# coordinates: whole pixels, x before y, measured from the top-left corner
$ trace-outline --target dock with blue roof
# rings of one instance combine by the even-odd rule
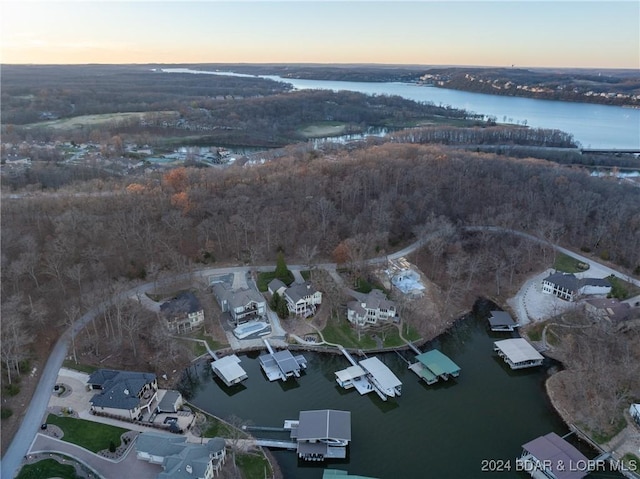
[[[447,356],[438,350],[433,350],[416,355],[416,361],[408,367],[429,385],[436,383],[441,379],[446,381],[451,377],[458,377],[460,373],[461,368]]]

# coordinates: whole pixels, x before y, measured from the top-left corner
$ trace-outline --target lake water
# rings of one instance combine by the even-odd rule
[[[347,460],[311,464],[298,461],[294,451],[272,450],[286,478],[320,479],[324,467],[341,468],[351,473],[386,479],[459,478],[527,478],[525,473],[515,471],[514,460],[521,452],[521,445],[534,438],[552,431],[564,436],[568,429],[552,409],[544,392],[544,382],[547,376],[546,367],[512,372],[492,350],[492,341],[508,337],[488,332],[485,321],[469,316],[436,341],[421,348],[427,350],[436,347],[453,359],[462,368],[461,377],[429,387],[407,368],[406,362],[395,353],[378,355],[403,382],[402,397],[385,402],[373,393],[362,397],[354,390],[345,391],[336,385],[334,372],[350,365],[342,355],[304,353],[309,363],[306,372],[297,381],[269,382],[260,369],[256,353],[240,356],[249,377],[239,388],[228,388],[211,373],[208,363],[199,365],[200,382],[195,387],[191,403],[223,419],[235,415],[257,426],[282,427],[284,419],[297,419],[300,410],[333,409],[352,411],[352,439]],[[511,461],[511,472],[481,472],[483,459]],[[254,432],[254,436],[287,439],[284,433]],[[414,354],[403,350],[403,356],[413,360]]]
[[[295,89],[320,89],[356,91],[368,94],[387,95],[396,95],[419,102],[430,102],[436,105],[449,106],[496,118],[498,122],[525,123],[532,127],[558,129],[572,134],[583,148],[620,149],[640,149],[640,109],[635,109],[604,105],[543,100],[476,93],[396,82],[378,83],[310,80],[292,79],[275,76],[263,76],[266,78],[291,84]],[[167,69],[163,71],[173,72],[226,75],[230,72],[207,72],[185,69]],[[253,75],[233,74],[233,75],[249,77]]]

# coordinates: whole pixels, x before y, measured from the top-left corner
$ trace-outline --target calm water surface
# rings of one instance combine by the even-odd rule
[[[346,391],[338,387],[333,373],[348,366],[347,360],[340,355],[304,353],[310,364],[300,380],[269,383],[260,369],[256,354],[241,356],[242,366],[250,376],[239,389],[228,388],[211,374],[207,363],[199,368],[200,381],[191,400],[194,405],[222,418],[234,415],[259,426],[281,427],[285,419],[296,419],[300,410],[333,408],[352,411],[352,440],[347,461],[309,464],[298,461],[294,452],[273,450],[286,478],[316,479],[322,476],[322,467],[341,468],[350,472],[384,479],[415,478],[524,478],[528,476],[516,471],[495,473],[481,471],[482,459],[509,460],[513,461],[521,452],[521,445],[538,436],[553,431],[563,436],[568,430],[552,409],[544,392],[544,382],[548,372],[543,368],[513,372],[492,352],[492,342],[505,336],[490,336],[483,321],[468,316],[438,340],[422,348],[427,350],[437,346],[463,369],[458,379],[429,387],[407,368],[407,363],[394,352],[379,356],[403,382],[403,392],[400,398],[383,402],[374,393],[362,397],[354,390]],[[285,434],[256,432],[255,436],[286,438]],[[414,353],[402,352],[408,358],[413,359]]]

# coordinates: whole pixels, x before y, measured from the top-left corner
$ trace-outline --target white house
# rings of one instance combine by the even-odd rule
[[[397,320],[397,315],[395,302],[387,299],[385,294],[380,290],[374,289],[368,295],[364,295],[359,299],[352,301],[347,304],[347,319],[353,324],[358,326],[375,325],[380,321]]]
[[[579,296],[600,295],[608,295],[611,291],[611,284],[607,279],[593,278],[577,278],[574,274],[555,272],[543,279],[542,284],[542,292],[548,294],[552,294],[562,299],[569,301],[575,301]]]
[[[160,313],[169,331],[178,333],[189,332],[201,326],[204,321],[204,311],[197,297],[192,292],[183,292],[174,298],[163,303],[160,307]]]
[[[153,432],[144,432],[137,437],[135,445],[137,458],[163,467],[163,471],[156,475],[158,479],[172,478],[181,479],[212,479],[219,471],[224,463],[226,457],[225,440],[217,437],[200,444],[188,443],[185,436],[166,435]]]
[[[156,375],[151,373],[134,372],[100,369],[90,375],[88,384],[91,389],[100,390],[90,401],[92,412],[123,417],[130,420],[141,420],[145,412],[149,415],[157,406],[158,388]]]

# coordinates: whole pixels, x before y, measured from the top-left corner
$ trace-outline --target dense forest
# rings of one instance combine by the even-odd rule
[[[462,111],[385,96],[367,96],[356,93],[321,91],[286,92],[286,86],[266,80],[201,76],[112,67],[70,67],[72,73],[60,73],[57,67],[3,67],[2,117],[3,153],[9,140],[20,154],[46,166],[52,186],[42,194],[24,194],[17,180],[15,194],[2,196],[1,267],[3,384],[19,381],[28,365],[41,365],[54,341],[89,308],[142,281],[155,281],[207,265],[272,264],[280,251],[292,262],[332,261],[358,265],[363,259],[385,255],[421,238],[431,238],[415,260],[441,289],[446,322],[462,310],[468,310],[476,296],[503,297],[521,276],[551,262],[551,249],[522,240],[465,234],[462,226],[495,225],[529,233],[611,262],[628,274],[640,274],[640,189],[631,185],[592,177],[587,172],[521,154],[515,159],[505,155],[516,145],[531,153],[575,146],[570,135],[552,130],[492,126]],[[123,154],[127,141],[163,141],[180,134],[248,144],[291,145],[261,153],[262,162],[238,162],[225,168],[182,167],[133,175],[111,175],[89,165],[61,165],[61,156],[47,142],[96,141],[106,158]],[[86,348],[77,352],[96,358],[108,351],[134,362],[143,345],[154,352],[153,361],[176,369],[183,359],[175,341],[168,341],[157,327],[151,335],[144,314],[127,304],[115,304],[84,332]],[[385,138],[317,148],[302,141],[301,127],[320,124],[343,124],[348,132],[376,126],[397,130]],[[29,122],[93,113],[118,113],[143,112],[145,117],[65,129],[27,126]],[[500,152],[481,152],[481,146],[500,144]],[[38,166],[31,166],[24,175],[38,175]],[[46,77],[28,78],[40,68]]]

